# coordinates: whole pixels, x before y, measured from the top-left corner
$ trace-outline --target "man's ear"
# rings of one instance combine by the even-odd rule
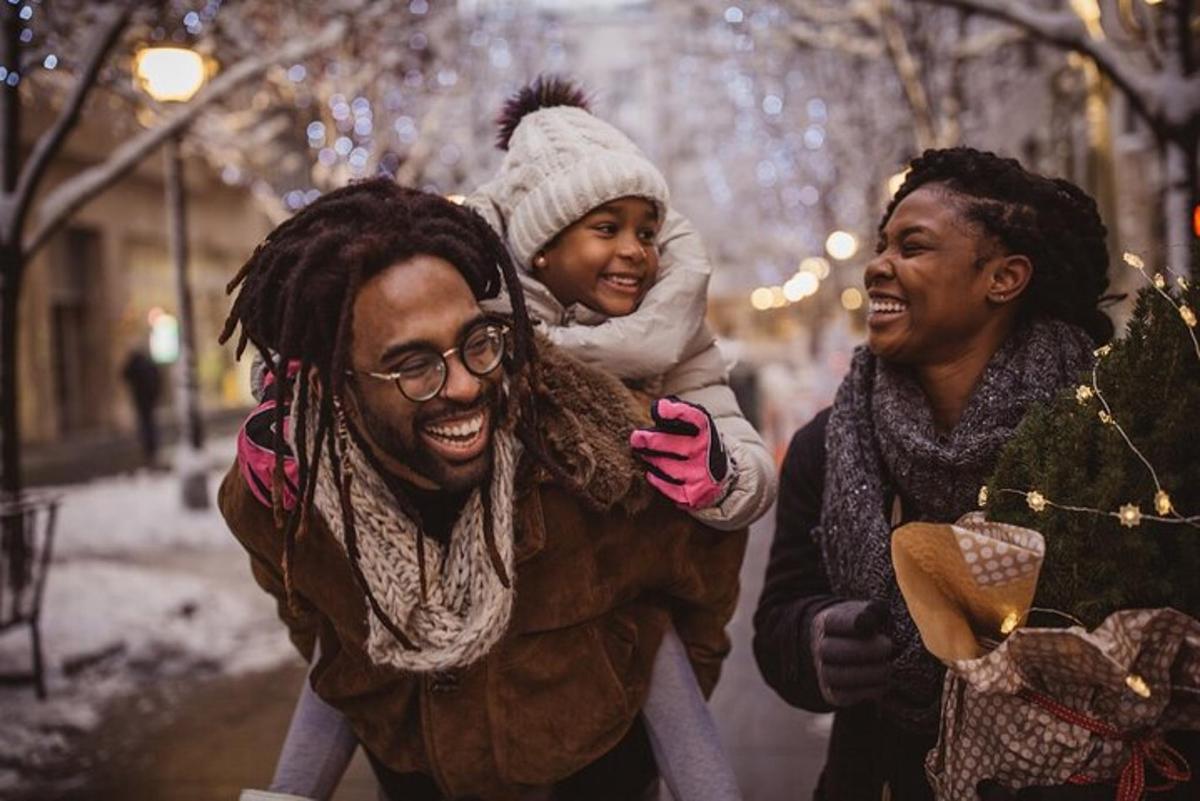
[[[343,389],[341,400],[347,421],[357,429],[362,431],[361,418],[361,412],[359,408],[359,399],[352,385],[355,380],[353,376],[347,376]]]
[[[1026,289],[1033,275],[1033,267],[1027,256],[1017,254],[1010,254],[999,257],[989,266],[990,274],[987,299],[994,304],[1005,304],[1018,298]]]

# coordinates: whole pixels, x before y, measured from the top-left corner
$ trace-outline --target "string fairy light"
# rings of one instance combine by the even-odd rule
[[[1195,311],[1182,301],[1178,301],[1166,290],[1167,282],[1162,273],[1157,273],[1152,277],[1147,275],[1144,262],[1139,255],[1126,251],[1123,255],[1124,262],[1136,271],[1161,296],[1175,308],[1185,324],[1198,358],[1200,358],[1200,343],[1197,339],[1195,332],[1197,321]],[[1183,275],[1175,275],[1175,283],[1180,289],[1186,292],[1189,288],[1189,283]]]
[[[1112,344],[1106,344],[1095,350],[1090,384],[1079,384],[1075,390],[1075,399],[1083,407],[1095,400],[1102,406],[1096,414],[1103,425],[1113,428],[1147,470],[1154,484],[1153,513],[1144,512],[1139,504],[1134,502],[1125,503],[1115,511],[1063,503],[1050,499],[1037,489],[1021,490],[1009,488],[996,488],[995,492],[1022,496],[1030,509],[1036,513],[1042,513],[1048,508],[1114,518],[1124,527],[1135,528],[1145,520],[1169,524],[1181,524],[1200,528],[1200,515],[1185,515],[1174,508],[1170,495],[1162,485],[1157,472],[1149,460],[1135,444],[1117,418],[1102,391],[1099,382],[1099,370],[1101,363],[1112,351]],[[1124,252],[1123,261],[1139,273],[1154,290],[1175,308],[1190,337],[1198,359],[1200,359],[1200,344],[1195,333],[1197,319],[1195,311],[1183,300],[1177,300],[1167,289],[1168,281],[1162,273],[1147,275],[1145,264],[1141,257],[1131,252]],[[990,491],[986,485],[979,490],[978,506],[987,507]],[[1175,276],[1175,285],[1185,292],[1190,288],[1184,276]]]

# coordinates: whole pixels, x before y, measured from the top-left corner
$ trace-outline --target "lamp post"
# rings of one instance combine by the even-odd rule
[[[165,168],[164,176],[170,251],[175,274],[180,338],[178,360],[178,405],[181,427],[181,438],[176,465],[182,477],[182,497],[185,508],[200,509],[209,506],[207,478],[202,457],[204,436],[196,371],[193,303],[188,273],[188,256],[183,168],[180,152],[181,135],[177,134],[167,139],[164,146]],[[142,90],[159,103],[187,102],[203,85],[207,77],[206,65],[201,55],[192,50],[178,47],[148,47],[136,52],[134,72]]]

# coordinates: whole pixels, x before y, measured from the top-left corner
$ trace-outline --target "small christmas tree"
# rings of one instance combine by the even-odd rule
[[[1126,336],[1097,352],[1096,369],[1050,405],[1032,410],[1000,457],[994,475],[980,496],[991,519],[1039,530],[1045,537],[1046,553],[1034,606],[1065,613],[1092,628],[1119,609],[1171,607],[1200,619],[1200,350],[1196,338],[1196,310],[1200,308],[1200,289],[1156,274],[1140,294]],[[1052,622],[1043,614],[1032,619],[1044,624],[1069,624],[1067,617]],[[1137,256],[1127,255],[1126,262],[1144,272]]]

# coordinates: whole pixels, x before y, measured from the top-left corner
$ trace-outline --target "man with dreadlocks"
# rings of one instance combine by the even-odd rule
[[[290,419],[278,405],[271,509],[262,504],[235,464],[222,485],[219,503],[231,530],[250,554],[254,577],[276,599],[295,646],[313,664],[308,683],[324,703],[345,717],[369,756],[386,797],[400,799],[638,798],[655,778],[645,731],[639,721],[660,643],[673,626],[704,691],[710,693],[729,644],[723,628],[733,611],[744,536],[706,529],[650,490],[626,444],[643,407],[618,383],[533,338],[517,280],[503,244],[476,212],[379,178],[329,193],[272,232],[229,286],[239,290],[221,338],[226,341],[241,327],[238,353],[251,343],[270,364],[273,393],[292,400]],[[508,286],[512,315],[487,314],[479,303],[497,296]],[[299,501],[286,513],[282,500],[288,482]],[[284,476],[284,455],[295,454],[295,476]]]

